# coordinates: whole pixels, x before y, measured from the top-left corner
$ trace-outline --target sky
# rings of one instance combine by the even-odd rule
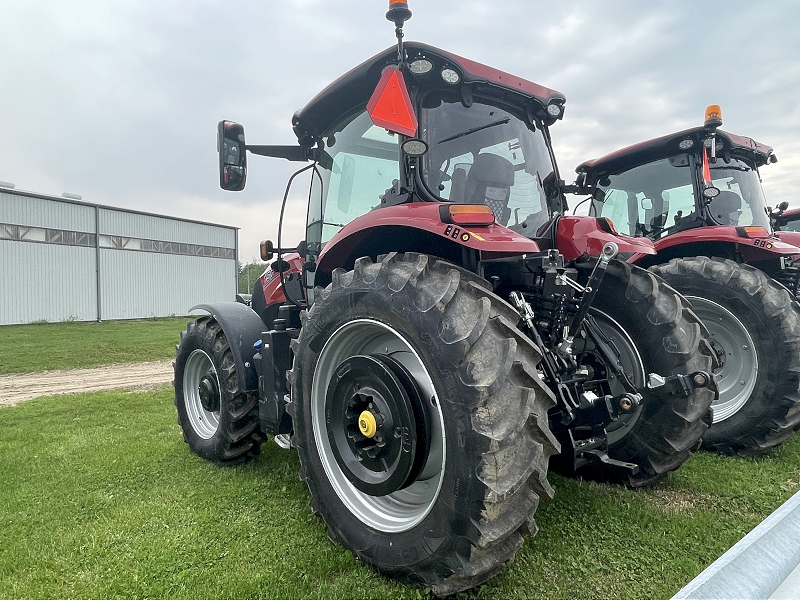
[[[218,189],[216,125],[223,118],[244,124],[248,144],[295,144],[290,117],[326,85],[367,58],[395,44],[393,25],[384,18],[388,0],[140,0],[0,1],[0,178],[23,190],[55,195],[67,192],[83,195],[83,201],[239,227],[240,261],[255,261],[260,239],[276,239],[280,204],[288,178],[302,164],[250,155],[247,188],[238,194]],[[706,105],[721,104],[725,130],[772,145],[780,162],[760,170],[768,202],[800,205],[800,0],[757,2],[706,0],[702,2],[624,0],[560,2],[533,0],[409,0],[413,16],[405,25],[405,39],[427,43],[560,91],[567,96],[565,118],[550,130],[562,179],[572,182],[577,164],[640,141],[702,124]],[[307,186],[295,184],[287,206],[282,238],[286,246],[303,239]]]

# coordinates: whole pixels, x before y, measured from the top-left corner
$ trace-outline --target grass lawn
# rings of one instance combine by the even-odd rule
[[[134,393],[117,391],[38,399],[0,410],[0,598],[324,598],[420,598],[428,595],[385,579],[327,540],[324,523],[308,511],[308,489],[297,479],[298,457],[269,441],[258,460],[237,469],[220,469],[192,455],[181,439],[169,388],[154,392]],[[460,598],[668,598],[800,488],[800,437],[767,456],[753,461],[700,453],[662,483],[646,492],[552,477],[557,497],[541,506],[537,516],[541,532],[527,539],[515,562],[487,584]],[[173,339],[181,328],[172,323]]]
[[[130,321],[111,321],[99,323],[50,323],[0,327],[0,374],[34,372],[46,370],[86,368],[118,363],[168,360],[174,357],[180,333],[191,319],[190,317]]]

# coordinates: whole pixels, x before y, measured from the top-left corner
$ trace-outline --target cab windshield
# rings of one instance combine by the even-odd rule
[[[710,167],[712,183],[721,193],[709,203],[708,212],[712,222],[705,224],[697,209],[689,159],[688,155],[679,155],[638,166],[624,172],[601,179],[593,195],[593,214],[610,218],[620,232],[634,236],[646,236],[657,239],[675,232],[707,224],[747,226],[756,225],[771,230],[765,200],[757,171],[740,159],[732,158],[726,160],[720,157]]]
[[[532,236],[548,218],[548,208],[559,196],[554,167],[542,132],[539,127],[530,126],[514,114],[476,98],[468,109],[460,100],[429,96],[423,102],[420,121],[421,136],[429,145],[429,150],[422,162],[422,180],[434,197],[446,201],[489,205],[497,222],[527,236]]]
[[[721,225],[732,224],[743,226],[755,225],[764,227],[767,231],[771,231],[769,211],[758,171],[742,160],[734,158],[726,161],[718,157],[716,163],[710,164],[710,171],[713,186],[720,190],[720,194],[712,200],[709,206],[712,218]]]

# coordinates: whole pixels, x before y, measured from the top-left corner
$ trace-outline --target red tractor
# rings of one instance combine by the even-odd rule
[[[310,163],[297,172],[310,175],[306,238],[294,252],[282,257],[279,228],[277,258],[255,286],[252,307],[236,303],[197,306],[210,314],[188,325],[175,360],[175,401],[184,438],[193,452],[220,465],[238,465],[256,456],[267,435],[298,452],[313,511],[324,519],[331,538],[383,573],[444,595],[468,589],[494,576],[522,544],[522,532],[536,532],[533,516],[541,497],[554,494],[546,476],[552,455],[564,470],[641,486],[657,481],[681,465],[700,444],[716,393],[713,356],[705,329],[682,297],[651,272],[615,259],[616,252],[653,254],[652,241],[616,234],[607,220],[579,216],[549,220],[548,211],[563,205],[564,197],[550,142],[549,128],[564,115],[563,94],[428,45],[402,42],[402,24],[411,15],[405,3],[392,0],[387,17],[397,25],[398,44],[359,65],[327,87],[292,118],[298,146],[247,146],[242,126],[225,120],[219,124],[220,184],[226,190],[242,190],[247,173],[246,152]],[[272,243],[264,242],[261,256],[272,259]]]
[[[788,202],[782,202],[772,214],[772,222],[777,235],[782,237],[786,231],[795,232],[800,232],[800,209],[796,208],[792,209],[788,209]]]
[[[722,123],[719,106],[710,106],[704,125],[631,146],[579,166],[575,192],[591,194],[591,215],[609,219],[621,233],[654,241],[657,255],[637,253],[627,255],[628,263],[650,268],[686,297],[711,333],[722,367],[716,372],[720,397],[714,405],[714,423],[704,438],[704,446],[729,454],[757,455],[787,440],[800,424],[800,306],[795,300],[799,272],[791,256],[799,254],[800,234],[791,231],[774,233],[769,219],[779,217],[786,205],[770,212],[763,193],[758,169],[777,160],[771,148],[751,139],[718,130]]]

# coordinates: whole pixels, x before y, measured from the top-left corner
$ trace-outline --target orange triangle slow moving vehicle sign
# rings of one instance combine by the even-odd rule
[[[402,72],[393,66],[389,66],[385,70],[367,105],[367,110],[372,120],[375,125],[403,135],[414,137],[418,126],[418,121],[413,109],[409,94],[407,90]]]
[[[703,150],[703,170],[702,170],[704,182],[708,187],[712,183],[709,164],[709,160],[707,148],[704,147]]]

